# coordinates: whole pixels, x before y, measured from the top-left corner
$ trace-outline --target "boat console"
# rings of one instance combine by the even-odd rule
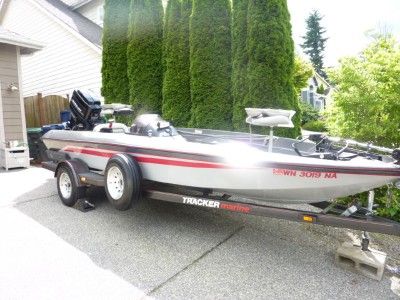
[[[134,124],[131,128],[130,133],[135,135],[161,137],[175,136],[179,135],[176,129],[168,122],[163,119],[157,114],[145,114],[138,116],[135,120]]]

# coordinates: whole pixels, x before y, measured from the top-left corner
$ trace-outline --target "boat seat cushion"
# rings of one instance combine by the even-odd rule
[[[246,120],[247,123],[252,125],[270,127],[286,127],[293,128],[294,126],[291,120],[296,111],[289,110],[273,109],[250,108],[245,108],[246,112],[248,116]]]

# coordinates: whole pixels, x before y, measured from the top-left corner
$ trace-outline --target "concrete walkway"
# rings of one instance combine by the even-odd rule
[[[50,230],[18,210],[15,206],[41,199],[48,199],[56,194],[55,185],[50,173],[38,168],[32,168],[22,171],[1,172],[0,177],[2,193],[0,204],[0,264],[1,268],[0,277],[0,299],[125,299],[140,298],[145,295],[142,291],[126,281],[108,269],[101,268],[92,261],[88,255],[63,240]]]

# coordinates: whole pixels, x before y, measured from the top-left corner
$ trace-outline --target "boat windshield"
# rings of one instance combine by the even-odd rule
[[[130,130],[131,134],[134,134],[142,136],[157,137],[166,137],[175,136],[179,134],[174,127],[168,122],[162,119],[159,115],[155,114],[146,114],[136,117],[135,121]]]

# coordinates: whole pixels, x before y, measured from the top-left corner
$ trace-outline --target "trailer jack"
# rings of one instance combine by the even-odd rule
[[[352,271],[354,271],[368,277],[379,281],[382,279],[386,264],[387,255],[386,253],[369,248],[370,238],[368,231],[363,231],[361,235],[361,245],[355,245],[348,242],[343,243],[336,251],[335,259],[337,264]],[[374,191],[370,191],[368,199],[368,211],[366,215],[372,216],[373,212],[372,211],[374,204]]]

